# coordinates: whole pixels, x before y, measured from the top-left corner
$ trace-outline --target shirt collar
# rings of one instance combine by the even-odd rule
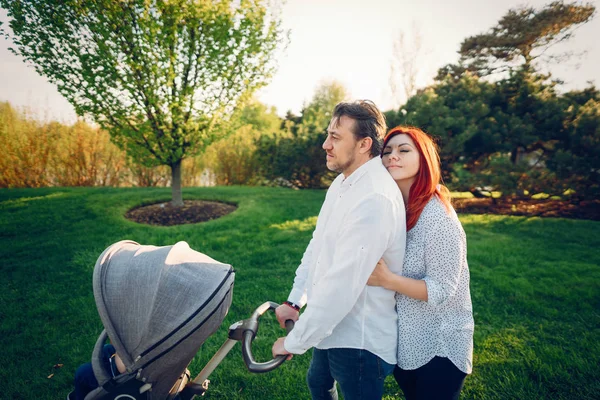
[[[378,164],[381,164],[381,158],[376,156],[363,164],[347,177],[345,177],[341,184],[342,187],[348,186],[352,186],[356,182],[368,171],[373,168]]]

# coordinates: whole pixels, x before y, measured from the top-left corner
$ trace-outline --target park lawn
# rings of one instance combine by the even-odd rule
[[[276,188],[219,187],[183,189],[185,199],[223,200],[239,204],[236,212],[211,222],[173,227],[151,227],[124,220],[125,211],[136,205],[170,199],[170,189],[61,188],[0,190],[0,397],[8,399],[62,399],[71,389],[72,375],[79,364],[89,360],[93,345],[102,327],[94,305],[91,280],[94,263],[104,248],[118,240],[131,239],[143,244],[168,245],[184,240],[193,248],[232,265],[237,270],[232,308],[218,332],[209,338],[189,367],[195,376],[226,338],[228,325],[247,316],[265,300],[284,301],[291,286],[295,270],[313,231],[324,191],[298,191]],[[474,371],[464,384],[463,399],[596,399],[600,389],[600,222],[499,216],[460,215],[468,240],[468,255],[475,322]],[[252,375],[246,370],[241,355],[239,344],[210,377],[211,383],[205,399],[310,399],[304,379],[311,355],[298,355],[270,374]],[[282,333],[270,314],[264,317],[254,346],[257,360],[269,359],[271,342]],[[402,398],[393,378],[387,377],[385,399]]]

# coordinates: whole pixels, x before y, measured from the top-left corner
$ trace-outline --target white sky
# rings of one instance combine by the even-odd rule
[[[422,87],[429,83],[439,67],[458,60],[457,49],[466,37],[487,31],[511,8],[521,5],[530,5],[538,8],[551,1],[533,0],[526,2],[518,0],[422,0],[418,1],[400,0],[288,0],[283,7],[283,26],[291,31],[291,41],[286,52],[279,62],[279,69],[271,84],[260,91],[257,97],[267,104],[276,106],[281,116],[289,109],[298,113],[304,103],[309,101],[319,83],[328,80],[336,79],[348,87],[352,98],[372,99],[382,110],[391,108],[393,101],[388,87],[392,42],[400,28],[410,34],[413,22],[419,28],[428,54],[423,57],[417,84]],[[28,107],[39,119],[69,122],[76,118],[73,109],[51,84],[7,50],[9,42],[0,38],[0,101],[8,100],[17,107]],[[584,57],[551,68],[554,77],[564,80],[566,89],[583,88],[588,80],[600,85],[600,15],[577,30],[574,38],[555,50],[588,51]],[[6,13],[0,10],[0,21],[7,21]],[[593,4],[600,8],[597,0]]]

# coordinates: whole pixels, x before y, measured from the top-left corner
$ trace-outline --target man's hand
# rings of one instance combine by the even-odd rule
[[[285,349],[284,345],[285,337],[279,337],[273,345],[272,349],[272,353],[273,357],[274,358],[279,355],[287,355],[286,361],[287,360],[289,360],[294,356]]]
[[[285,329],[285,320],[291,320],[295,322],[299,319],[299,312],[287,305],[283,304],[277,307],[275,311],[277,319],[281,327]]]
[[[380,259],[375,268],[373,272],[367,281],[367,285],[372,286],[377,286],[386,287],[386,285],[390,279],[390,274],[392,274],[384,260]]]

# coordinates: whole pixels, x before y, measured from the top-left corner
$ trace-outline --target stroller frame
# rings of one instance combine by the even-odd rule
[[[268,301],[260,306],[255,310],[250,318],[235,323],[230,326],[228,338],[192,382],[188,383],[183,391],[179,394],[179,399],[184,400],[192,399],[195,395],[202,394],[208,389],[208,378],[233,348],[239,340],[242,342],[242,351],[243,359],[249,371],[253,373],[264,373],[269,372],[279,367],[286,359],[285,355],[278,356],[271,360],[266,362],[256,362],[252,352],[252,343],[256,336],[259,325],[259,317],[269,310],[273,311],[280,305],[274,302]],[[291,320],[287,320],[285,324],[288,334],[293,328],[295,323]]]

